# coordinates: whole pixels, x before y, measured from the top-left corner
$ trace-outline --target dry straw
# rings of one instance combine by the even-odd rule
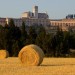
[[[31,44],[33,45],[28,45],[22,48],[20,52],[19,51],[19,55],[18,55],[22,63],[26,66],[36,66],[41,64],[43,60],[44,56],[44,54],[41,48],[36,45]]]
[[[9,54],[7,50],[0,50],[0,59],[4,59],[10,56],[9,55]]]

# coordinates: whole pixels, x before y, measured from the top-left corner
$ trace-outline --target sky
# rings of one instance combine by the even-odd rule
[[[65,18],[66,15],[71,14],[75,14],[75,0],[0,0],[0,17],[9,17],[16,18],[20,18],[22,13],[28,11],[32,11],[33,6],[36,6],[34,5],[38,6],[39,10],[39,12],[43,12],[41,13],[46,12],[48,13],[46,14],[48,14],[50,19],[60,19]]]

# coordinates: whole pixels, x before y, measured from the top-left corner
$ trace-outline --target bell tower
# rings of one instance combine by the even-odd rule
[[[34,6],[33,9],[34,18],[38,18],[38,6]]]

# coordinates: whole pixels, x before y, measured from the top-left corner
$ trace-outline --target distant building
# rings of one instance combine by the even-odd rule
[[[51,26],[60,26],[58,27],[64,31],[68,31],[71,30],[75,31],[75,19],[61,19],[59,20],[51,20],[51,22],[50,20]]]
[[[40,25],[46,26],[50,24],[50,20],[48,19],[41,19],[29,18],[31,19],[27,18],[22,18],[22,21],[26,23],[25,24],[28,26],[37,25],[39,26]]]
[[[37,18],[38,20],[38,6],[34,6],[33,9],[33,14],[34,18]]]
[[[38,13],[38,6],[34,6],[33,8],[33,12],[28,11],[30,12],[26,12],[22,13],[22,14],[21,18],[12,18],[13,19],[16,26],[20,27],[22,24],[23,21],[27,26],[38,25],[38,26],[41,25],[45,26],[50,24],[49,16],[45,13]],[[6,19],[7,24],[9,24],[9,22],[11,18],[7,18]]]
[[[6,18],[6,22],[9,26],[10,19],[14,19],[13,20],[15,24],[15,26],[19,27],[22,26],[22,19],[20,18]]]
[[[39,13],[38,10],[38,6],[34,6],[33,9],[32,13],[31,11],[30,11],[22,13],[22,14],[21,18],[0,18],[0,25],[5,26],[6,22],[9,26],[10,19],[13,19],[16,27],[17,25],[18,27],[22,26],[22,22],[23,22],[27,25],[25,26],[35,26],[33,25],[40,26],[40,25],[44,26],[48,34],[49,33],[56,33],[58,29],[58,27],[64,31],[70,31],[70,30],[75,32],[75,15],[70,14],[65,17],[67,18],[63,19],[58,19],[60,20],[54,19],[56,20],[52,19],[54,20],[50,19],[49,18],[49,17],[47,13]]]
[[[66,16],[66,19],[75,19],[75,14],[70,14]]]
[[[6,18],[0,18],[0,25],[5,26],[6,22]]]
[[[32,11],[22,13],[22,18],[29,18],[42,19],[49,19],[49,17],[47,13],[38,13],[38,6],[34,6],[33,8],[33,12],[30,12]]]

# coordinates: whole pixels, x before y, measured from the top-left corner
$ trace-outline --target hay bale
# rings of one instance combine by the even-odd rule
[[[35,45],[31,44],[33,45],[28,45],[22,48],[20,52],[19,51],[19,55],[18,55],[22,63],[26,66],[35,66],[40,65],[43,60],[44,56],[44,54],[41,48],[40,48],[36,45]]]
[[[0,50],[0,59],[3,59],[9,57],[9,54],[7,50]]]

